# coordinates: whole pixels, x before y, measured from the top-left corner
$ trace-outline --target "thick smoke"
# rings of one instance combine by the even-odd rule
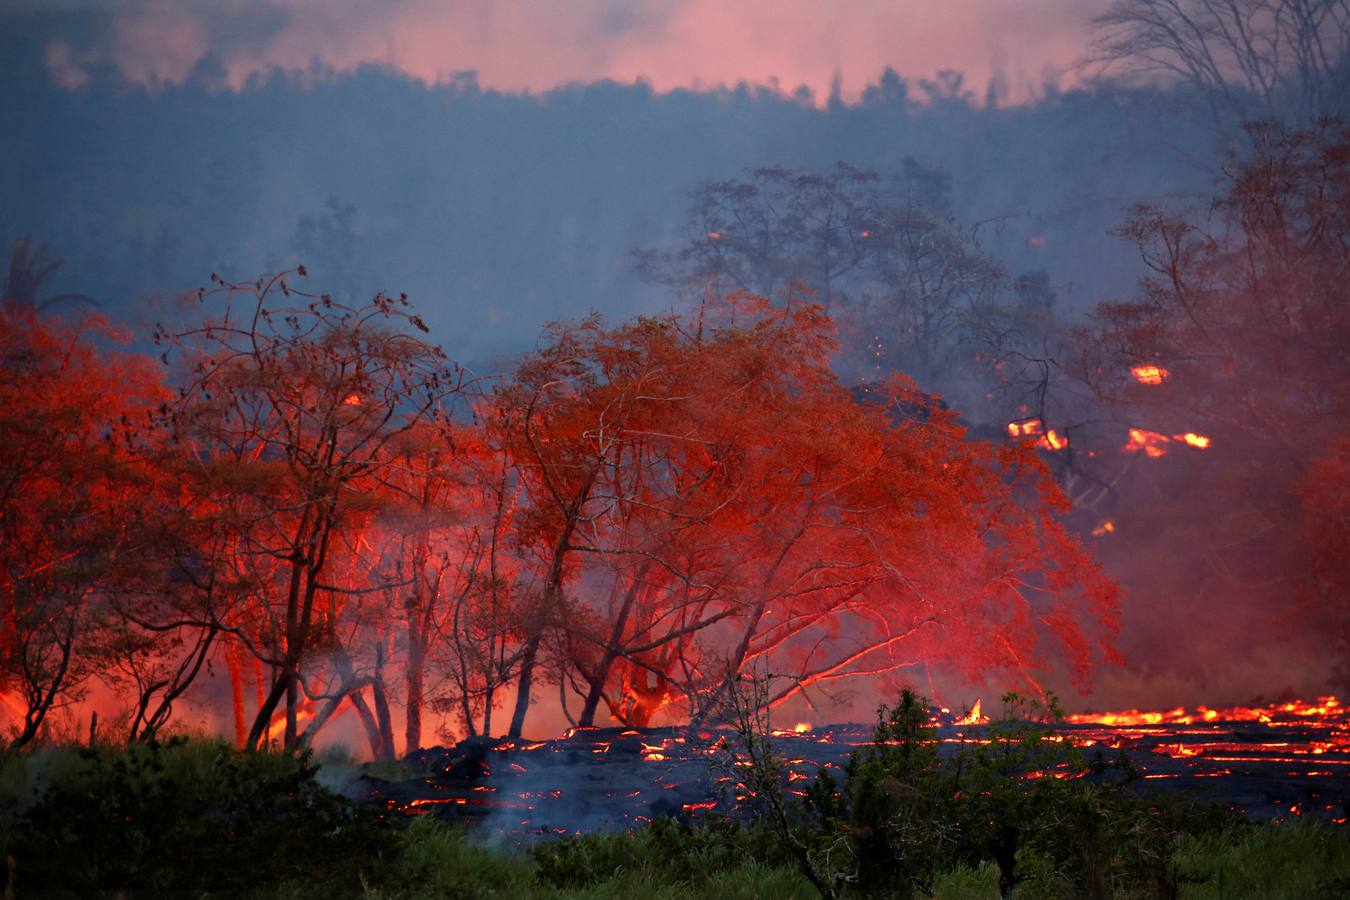
[[[677,246],[689,217],[690,194],[705,182],[737,178],[747,168],[775,164],[824,171],[840,161],[886,174],[900,173],[908,158],[950,175],[952,217],[1008,273],[1041,272],[1067,317],[1134,292],[1140,269],[1133,248],[1109,235],[1129,204],[1176,200],[1203,209],[1214,191],[1220,140],[1185,92],[1091,84],[1060,92],[1009,62],[1006,93],[971,90],[999,78],[984,62],[997,52],[987,41],[967,59],[913,59],[914,71],[964,68],[971,76],[904,80],[890,69],[862,89],[828,97],[835,64],[824,52],[797,56],[798,69],[772,69],[788,37],[770,30],[764,53],[723,72],[705,63],[736,52],[707,44],[687,59],[709,83],[778,75],[786,87],[675,89],[692,79],[669,49],[675,36],[706,32],[710,16],[731,15],[731,34],[763,34],[760,9],[723,15],[704,2],[654,4],[641,16],[599,1],[577,16],[560,7],[532,23],[510,57],[479,38],[504,33],[501,22],[478,21],[445,50],[446,27],[411,28],[429,12],[422,3],[403,4],[382,33],[347,10],[296,2],[214,10],[192,4],[171,14],[154,5],[10,17],[0,42],[1,94],[10,126],[0,142],[0,240],[31,234],[67,260],[58,289],[93,296],[111,315],[140,327],[171,313],[173,297],[217,272],[240,279],[303,262],[316,289],[355,299],[383,290],[409,292],[447,353],[481,373],[502,372],[547,322],[599,309],[613,321],[679,304],[673,293],[637,278],[629,250]],[[1121,643],[1130,665],[1103,674],[1091,706],[1234,702],[1287,691],[1309,694],[1325,684],[1325,667],[1297,649],[1307,638],[1295,628],[1263,629],[1276,615],[1267,596],[1176,601],[1187,573],[1153,571],[1149,560],[1121,557],[1101,542],[1108,563],[1129,587]],[[826,47],[861,46],[856,65],[881,72],[890,49],[858,38],[856,24],[895,5],[880,4],[826,33]],[[539,50],[560,18],[603,35],[591,50],[564,57]],[[854,692],[834,710],[786,709],[787,719],[864,718],[876,698]],[[1079,23],[1066,20],[1044,38],[1042,58],[1063,66],[1073,57]],[[997,694],[1001,686],[944,682],[931,682],[946,703]],[[626,82],[649,73],[650,83],[567,83],[600,75]],[[497,67],[507,58],[538,58],[537,66]],[[984,17],[989,32],[1026,24]],[[540,711],[537,721],[562,724],[556,711]]]

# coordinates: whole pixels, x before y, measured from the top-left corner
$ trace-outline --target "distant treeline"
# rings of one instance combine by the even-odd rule
[[[1185,93],[1101,85],[1065,93],[1048,87],[1039,103],[994,109],[954,75],[914,85],[887,71],[852,106],[753,87],[658,94],[646,85],[589,84],[528,96],[482,90],[471,76],[433,87],[384,69],[276,74],[235,92],[222,87],[208,59],[188,84],[149,91],[105,70],[73,92],[55,85],[42,60],[43,41],[17,28],[0,42],[0,104],[8,111],[0,151],[0,239],[33,234],[69,260],[63,288],[84,292],[133,321],[149,296],[164,298],[196,285],[203,271],[266,271],[302,261],[324,288],[356,297],[394,286],[408,290],[456,357],[470,363],[527,346],[544,322],[594,309],[619,317],[668,306],[670,298],[635,279],[628,250],[670,242],[689,214],[690,193],[706,182],[737,177],[747,168],[776,164],[825,170],[840,161],[887,176],[901,173],[907,158],[949,174],[950,214],[1011,272],[1045,270],[1064,304],[1079,310],[1129,292],[1139,271],[1129,245],[1109,236],[1130,203],[1173,197],[1202,207],[1212,193],[1218,137],[1205,106]]]

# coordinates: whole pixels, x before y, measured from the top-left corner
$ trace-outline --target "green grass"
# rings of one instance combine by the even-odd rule
[[[1350,898],[1350,837],[1345,828],[1301,821],[1297,824],[1254,826],[1201,837],[1181,836],[1175,858],[1184,898],[1199,900],[1221,900],[1283,898]]]
[[[542,845],[531,850],[483,843],[461,829],[423,818],[400,833],[392,864],[381,875],[380,884],[367,884],[363,896],[375,900],[428,900],[447,897],[466,898],[512,897],[527,900],[632,900],[648,897],[669,900],[708,897],[748,900],[775,898],[810,900],[817,895],[807,882],[792,868],[764,864],[747,855],[747,846],[727,829],[709,831],[684,828],[667,821],[631,832],[600,834]],[[298,886],[289,886],[287,896],[304,897]]]

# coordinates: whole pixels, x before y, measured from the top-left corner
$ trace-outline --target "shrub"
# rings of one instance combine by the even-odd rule
[[[961,865],[972,871],[991,861],[998,867],[999,892],[1006,897],[1022,882],[1042,897],[1174,897],[1177,891],[1173,860],[1177,836],[1183,829],[1205,834],[1229,820],[1229,816],[1179,800],[1145,797],[1136,792],[1137,774],[1124,757],[1091,756],[1050,729],[1061,716],[1053,694],[1043,703],[1007,694],[1003,719],[989,726],[979,739],[960,742],[955,753],[944,755],[929,716],[929,702],[907,688],[894,708],[881,707],[872,743],[853,754],[840,779],[823,769],[807,793],[804,815],[790,837],[811,849],[810,861],[817,866],[828,850],[835,894],[907,898],[917,892],[930,896],[939,878]]]
[[[10,761],[12,767],[31,777],[38,766],[48,773],[37,791],[8,790],[0,800],[0,853],[13,858],[17,885],[23,892],[40,891],[49,896],[154,895],[169,893],[237,893],[287,877],[299,876],[317,883],[350,883],[362,868],[376,865],[389,843],[373,814],[320,787],[308,757],[237,753],[224,743],[175,741],[136,746],[58,752],[55,761],[36,754]]]

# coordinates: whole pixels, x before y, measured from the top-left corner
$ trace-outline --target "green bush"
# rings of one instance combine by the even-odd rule
[[[487,844],[470,830],[431,819],[386,819],[323,790],[310,759],[271,754],[240,754],[220,742],[198,741],[98,750],[54,749],[15,755],[0,761],[0,859],[14,858],[16,897],[244,897],[319,900],[350,896],[376,900],[527,898],[558,900],[734,898],[808,898],[821,893],[802,870],[804,846],[810,861],[845,878],[822,881],[839,896],[904,897],[919,894],[950,900],[1074,898],[1350,898],[1350,836],[1345,829],[1314,825],[1257,825],[1204,805],[1136,796],[1127,765],[1089,756],[1059,741],[1036,718],[1052,719],[1055,710],[1008,698],[1012,715],[954,755],[939,755],[922,698],[909,691],[880,718],[873,743],[857,752],[840,779],[824,772],[809,792],[808,803],[790,811],[790,841],[772,816],[744,823],[713,818],[698,824],[661,820],[627,832],[592,834],[521,848]]]
[[[745,827],[733,821],[712,818],[698,825],[662,818],[634,831],[592,834],[565,838],[534,847],[531,854],[538,869],[538,879],[544,884],[561,888],[592,887],[633,872],[644,872],[662,883],[695,887],[721,883],[732,872],[751,862],[764,871],[775,870],[791,871],[793,863],[766,828],[753,826]]]
[[[315,779],[316,769],[306,757],[238,753],[223,743],[174,740],[166,744],[133,745],[124,749],[52,750],[9,759],[0,787],[0,854],[13,858],[17,890],[53,896],[233,895],[296,875],[315,883],[351,883],[366,868],[376,867],[388,846],[388,833],[371,814],[322,788]]]
[[[938,881],[961,865],[972,872],[991,862],[998,868],[998,893],[1009,897],[1021,883],[1036,897],[1175,897],[1177,889],[1173,860],[1178,833],[1212,833],[1231,817],[1184,801],[1142,797],[1132,788],[1138,775],[1123,757],[1091,756],[1054,734],[1050,725],[1061,717],[1053,696],[1044,704],[1007,694],[1004,719],[987,728],[981,739],[962,743],[954,755],[941,755],[935,730],[929,725],[929,702],[907,688],[894,708],[882,707],[872,744],[854,753],[840,780],[823,770],[807,793],[805,815],[792,836],[810,849],[810,861],[819,871],[828,852],[830,877],[820,881],[841,886],[838,894],[900,898],[932,894]]]

